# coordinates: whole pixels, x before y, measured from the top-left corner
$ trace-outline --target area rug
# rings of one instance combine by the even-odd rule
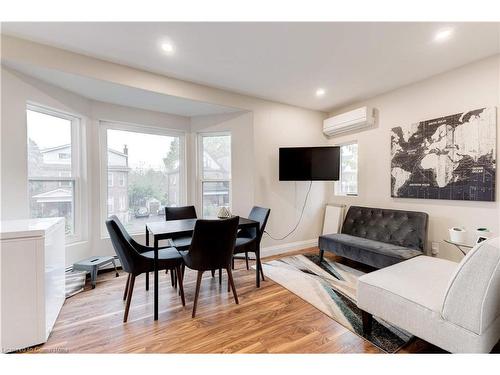
[[[65,297],[68,298],[77,294],[83,291],[85,286],[86,278],[86,271],[67,271],[65,274],[66,289],[65,293]]]
[[[320,267],[318,264],[319,256],[307,254],[287,257],[262,264],[265,275],[312,305],[359,336],[371,342],[386,353],[394,353],[408,342],[413,337],[408,333],[382,320],[374,317],[371,335],[364,337],[362,331],[362,324],[361,311],[356,305],[356,297],[357,279],[365,273],[342,264],[324,259]]]

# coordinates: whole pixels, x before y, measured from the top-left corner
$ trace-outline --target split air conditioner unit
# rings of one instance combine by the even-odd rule
[[[333,136],[352,131],[361,130],[375,126],[375,120],[374,109],[369,107],[363,107],[326,119],[323,123],[323,133],[328,136]]]

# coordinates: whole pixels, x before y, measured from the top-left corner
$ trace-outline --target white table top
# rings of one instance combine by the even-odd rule
[[[54,218],[24,219],[16,220],[10,220],[0,221],[0,239],[5,239],[31,237],[44,236],[47,230],[60,222],[66,220],[62,217],[56,217]]]

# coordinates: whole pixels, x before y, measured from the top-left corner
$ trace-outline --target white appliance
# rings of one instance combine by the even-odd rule
[[[64,218],[46,218],[42,219],[13,220],[0,222],[0,347],[2,352],[10,352],[46,342],[48,338],[65,299],[65,223]]]
[[[323,121],[323,130],[324,134],[331,137],[340,134],[352,131],[365,129],[375,126],[375,120],[374,109],[366,106],[331,117]]]

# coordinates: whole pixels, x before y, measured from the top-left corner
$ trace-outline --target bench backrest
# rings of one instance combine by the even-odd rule
[[[342,233],[383,242],[414,249],[424,251],[425,243],[427,239],[428,214],[423,212],[408,211],[365,207],[355,206],[351,206],[346,215],[342,228]]]
[[[442,314],[443,318],[453,323],[477,334],[482,334],[495,320],[500,319],[500,237],[481,242],[468,252],[459,265],[454,275],[450,280],[443,304]]]

